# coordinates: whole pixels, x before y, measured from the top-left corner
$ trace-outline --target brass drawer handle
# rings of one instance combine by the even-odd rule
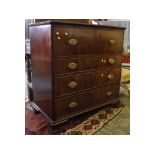
[[[76,69],[77,68],[77,64],[75,63],[69,63],[68,66],[68,68],[72,69]]]
[[[107,60],[109,61],[108,62],[111,64],[115,64],[115,59],[111,58]]]
[[[74,108],[78,106],[77,102],[72,102],[69,104],[69,108]]]
[[[110,42],[109,43],[112,45],[113,45],[117,42],[116,41],[112,39],[108,41]]]
[[[72,38],[73,39],[69,39],[68,42],[70,45],[75,45],[79,42],[77,40]]]
[[[107,96],[111,96],[112,94],[111,90],[110,92],[109,90],[107,93]]]
[[[77,85],[77,83],[75,82],[71,82],[67,85],[71,88],[75,88]]]
[[[108,77],[109,80],[111,80],[115,77],[114,76],[113,74],[109,74]]]

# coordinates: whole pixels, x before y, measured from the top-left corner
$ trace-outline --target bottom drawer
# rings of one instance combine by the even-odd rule
[[[60,99],[55,100],[54,111],[56,120],[57,119],[66,116],[76,113],[77,113],[83,110],[87,109],[103,104],[103,105],[110,101],[119,97],[119,84],[115,84],[113,85],[108,86],[100,88],[99,88],[89,91],[82,93],[81,93],[67,97]]]

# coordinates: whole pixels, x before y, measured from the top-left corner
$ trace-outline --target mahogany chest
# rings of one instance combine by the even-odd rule
[[[30,38],[32,66],[32,78],[34,106],[45,115],[50,124],[54,126],[66,120],[71,117],[90,111],[108,104],[113,104],[119,102],[119,92],[121,73],[121,57],[123,49],[124,28],[85,24],[81,24],[57,22],[48,22],[44,23],[38,23],[30,25]]]

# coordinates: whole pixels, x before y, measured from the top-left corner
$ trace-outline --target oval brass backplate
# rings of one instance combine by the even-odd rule
[[[110,92],[109,90],[107,93],[107,96],[111,96],[112,94],[111,90]]]
[[[75,63],[69,63],[68,66],[68,68],[72,69],[76,69],[77,68],[77,64]]]
[[[75,88],[77,85],[77,83],[73,81],[74,82],[71,82],[67,85],[71,88]]]
[[[114,64],[115,63],[115,59],[111,58],[109,60],[108,58],[108,62],[111,64]]]
[[[74,108],[78,106],[77,102],[72,102],[69,104],[69,108]]]
[[[79,42],[77,40],[72,38],[73,39],[69,39],[68,42],[70,45],[75,45]]]
[[[110,42],[109,43],[112,45],[116,44],[116,41],[112,39],[108,41]]]
[[[113,74],[109,74],[108,77],[109,80],[111,80],[115,77],[114,76]]]

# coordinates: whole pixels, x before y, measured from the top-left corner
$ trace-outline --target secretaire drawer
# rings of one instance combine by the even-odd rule
[[[113,55],[108,54],[106,55],[100,55],[96,56],[82,57],[71,58],[59,59],[53,61],[53,65],[54,65],[53,69],[53,73],[57,75],[60,74],[72,73],[73,72],[89,70],[105,67],[109,67],[112,68],[117,66],[121,66],[121,55]]]
[[[95,87],[97,87],[109,84],[116,83],[120,81],[121,68],[114,68],[116,69],[108,70],[110,69],[105,70],[103,69],[99,69],[95,71],[91,72],[78,74],[66,76],[59,77],[55,77],[54,80],[54,93],[55,97],[57,97],[65,95],[79,91],[84,91],[82,90],[89,89]]]
[[[63,26],[63,27],[59,25],[60,26],[55,26],[53,30],[53,40],[52,45],[54,50],[54,54],[53,52],[55,58],[73,56],[82,55],[99,54],[108,53],[119,54],[122,52],[123,48],[122,44],[123,42],[123,30],[117,30],[105,28],[101,29],[95,29],[90,27],[84,28],[86,27],[67,26]]]
[[[115,84],[115,85],[108,86],[96,89],[82,93],[74,95],[60,99],[56,100],[54,105],[55,107],[55,117],[58,118],[72,114],[73,114],[82,110],[89,109],[87,108],[93,107],[104,104],[109,101],[111,101],[115,99],[118,99],[119,95],[119,84]]]

